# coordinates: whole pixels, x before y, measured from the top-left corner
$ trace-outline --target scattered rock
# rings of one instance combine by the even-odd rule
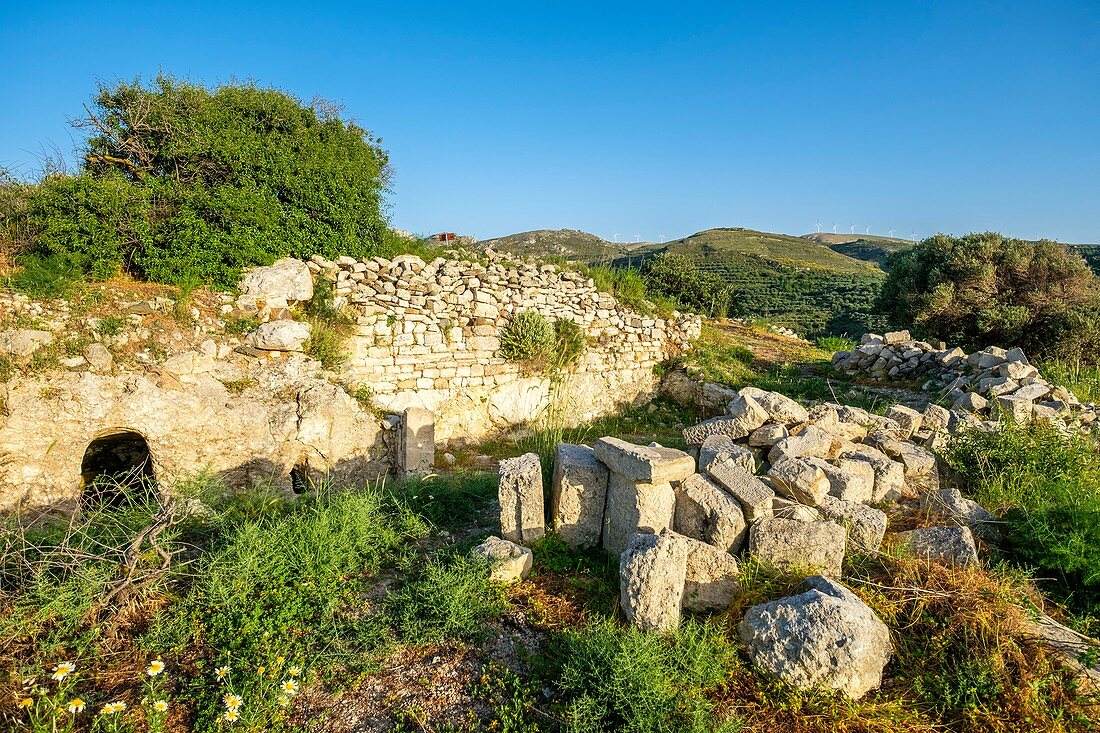
[[[858,699],[881,684],[883,670],[893,651],[888,628],[855,594],[835,581],[818,575],[806,579],[799,594],[750,608],[737,628],[754,663],[763,670],[797,689],[823,688],[840,691],[852,699]]]
[[[670,530],[664,530],[659,534],[639,533],[632,536],[620,557],[620,604],[628,620],[642,630],[665,631],[675,628],[679,622],[686,581],[687,544],[676,540]]]
[[[898,533],[897,537],[900,545],[919,557],[944,563],[966,566],[979,563],[977,551],[971,531],[968,527],[955,525],[927,527]]]
[[[279,320],[262,324],[248,336],[247,343],[257,349],[268,351],[299,352],[304,350],[305,344],[311,336],[312,324],[290,320]]]
[[[239,289],[242,294],[257,299],[286,303],[310,300],[314,294],[313,277],[305,261],[293,258],[283,258],[269,266],[253,268],[246,273],[239,283]]]
[[[696,474],[685,480],[676,495],[674,527],[678,533],[709,544],[725,552],[732,553],[739,551],[747,535],[748,527],[739,502],[703,475]]]
[[[506,583],[516,582],[527,577],[532,569],[533,561],[533,554],[531,550],[504,539],[493,537],[489,537],[472,551],[488,558],[492,566],[490,579],[497,582]]]

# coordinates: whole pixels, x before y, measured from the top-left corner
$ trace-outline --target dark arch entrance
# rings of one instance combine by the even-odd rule
[[[147,441],[140,433],[123,430],[96,438],[89,444],[82,461],[81,472],[83,484],[82,501],[85,505],[112,504],[127,501],[146,501],[155,494],[156,486],[152,457]]]

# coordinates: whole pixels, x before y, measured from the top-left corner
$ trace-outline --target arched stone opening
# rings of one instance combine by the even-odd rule
[[[143,501],[152,497],[156,491],[156,480],[151,452],[147,440],[138,432],[127,430],[120,430],[96,437],[86,449],[81,465],[82,489],[82,504],[95,505],[128,501]]]
[[[307,465],[301,462],[290,472],[291,486],[293,493],[299,495],[307,492],[313,490],[313,481]]]

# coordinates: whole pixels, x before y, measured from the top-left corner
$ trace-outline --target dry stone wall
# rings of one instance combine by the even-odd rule
[[[488,263],[439,258],[427,263],[413,255],[365,260],[314,258],[308,265],[317,276],[332,282],[337,306],[350,305],[358,315],[345,372],[353,382],[370,387],[378,407],[398,413],[412,406],[431,410],[436,416],[436,439],[442,441],[481,439],[508,427],[536,421],[553,402],[558,418],[575,423],[604,414],[627,402],[651,395],[660,385],[653,366],[683,351],[700,332],[699,317],[674,314],[670,319],[636,313],[595,288],[593,281],[577,271],[502,259],[490,252]],[[550,377],[500,357],[500,332],[513,314],[522,311],[537,311],[549,319],[569,319],[582,327],[590,343],[578,364],[564,374],[556,391]]]

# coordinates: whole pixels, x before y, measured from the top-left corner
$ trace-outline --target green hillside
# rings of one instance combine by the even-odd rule
[[[570,262],[578,262],[591,265],[611,262],[620,258],[628,257],[631,252],[649,243],[633,244],[613,243],[587,232],[568,229],[556,230],[535,230],[479,241],[476,246],[481,249],[489,248],[517,256],[532,256],[542,259],[563,259]]]

